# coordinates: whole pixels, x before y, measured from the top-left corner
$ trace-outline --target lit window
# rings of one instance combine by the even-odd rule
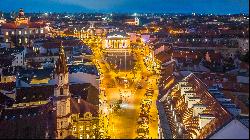
[[[87,139],[89,139],[89,134],[87,134]]]
[[[80,139],[83,139],[83,137],[84,136],[80,135]]]
[[[40,32],[42,35],[44,33],[43,29],[41,29]]]
[[[27,34],[27,31],[24,31],[24,34]]]
[[[89,127],[86,127],[86,130],[89,130]]]
[[[6,42],[9,42],[8,38],[7,40],[6,38]]]
[[[25,43],[28,43],[28,39],[26,37],[25,39]]]
[[[14,35],[15,33],[13,30],[11,34]]]
[[[5,35],[8,36],[9,34],[9,32],[6,32]]]
[[[19,37],[19,43],[23,42],[22,41]]]
[[[73,129],[73,131],[76,131],[76,126],[74,126]]]
[[[22,32],[20,31],[18,33],[20,36]]]
[[[83,130],[83,126],[80,126],[80,130]]]

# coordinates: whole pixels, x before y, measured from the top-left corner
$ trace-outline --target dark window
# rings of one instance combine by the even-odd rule
[[[32,129],[30,127],[26,127],[24,130],[24,135],[25,137],[29,137],[31,132],[32,132]]]
[[[63,88],[60,88],[60,95],[63,95]]]

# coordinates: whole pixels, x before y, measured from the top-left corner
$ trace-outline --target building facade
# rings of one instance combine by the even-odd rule
[[[19,12],[18,16],[16,17],[15,21],[7,23],[3,23],[1,29],[1,33],[4,37],[4,41],[7,43],[11,43],[15,45],[16,46],[23,46],[28,47],[31,45],[32,41],[34,38],[45,37],[45,35],[48,31],[48,29],[43,21],[32,22],[31,23],[30,18],[26,17],[25,16],[23,9],[20,9]]]
[[[130,47],[130,40],[129,36],[125,33],[121,32],[112,32],[106,35],[108,36],[104,39],[102,47],[103,46],[104,48],[102,49],[129,49]]]

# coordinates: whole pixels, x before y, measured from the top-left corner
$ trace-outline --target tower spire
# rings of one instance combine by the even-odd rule
[[[66,60],[66,56],[64,52],[63,42],[61,40],[61,44],[59,50],[59,56],[58,60],[56,64],[56,72],[57,74],[64,73],[64,74],[68,72],[68,69]]]

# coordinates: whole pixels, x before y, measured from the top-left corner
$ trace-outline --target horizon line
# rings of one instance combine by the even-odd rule
[[[54,11],[29,11],[24,13],[29,14],[33,14],[31,13],[38,14],[45,13],[62,14],[66,14],[64,13],[71,14],[86,14],[84,13],[91,14],[135,14],[133,13],[140,14],[169,14],[190,15],[194,14],[201,15],[249,15],[249,12],[236,12],[238,13],[234,12],[230,13],[231,12],[227,13],[211,13],[203,12],[205,13],[199,12],[121,12],[113,11],[107,12],[91,11],[84,11],[80,12],[80,11],[73,12],[61,11],[62,12]],[[14,12],[19,12],[17,11],[1,11],[0,9],[0,12],[6,14]]]

